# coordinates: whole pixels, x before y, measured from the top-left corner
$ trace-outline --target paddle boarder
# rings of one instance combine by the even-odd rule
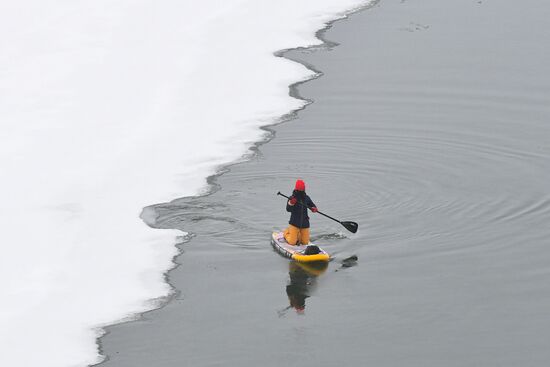
[[[286,211],[291,213],[288,227],[284,232],[284,236],[287,243],[292,245],[309,244],[310,236],[310,226],[308,212],[308,208],[315,213],[318,211],[316,206],[311,199],[305,192],[305,182],[299,178],[295,184],[295,188],[292,195],[287,202]]]

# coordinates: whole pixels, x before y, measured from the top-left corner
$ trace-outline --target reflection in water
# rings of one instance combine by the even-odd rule
[[[286,291],[290,305],[278,313],[280,317],[284,316],[290,308],[294,308],[298,314],[303,314],[305,309],[306,300],[313,291],[316,285],[316,281],[317,277],[324,273],[328,267],[328,263],[325,262],[308,264],[291,261],[289,264],[289,283],[286,287]]]

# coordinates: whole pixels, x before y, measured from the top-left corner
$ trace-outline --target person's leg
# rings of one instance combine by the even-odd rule
[[[298,240],[299,230],[299,228],[292,225],[289,225],[287,229],[285,229],[284,234],[285,239],[288,243],[292,245],[296,245]]]
[[[306,245],[308,245],[310,241],[310,232],[309,228],[304,228],[300,229],[300,243]]]

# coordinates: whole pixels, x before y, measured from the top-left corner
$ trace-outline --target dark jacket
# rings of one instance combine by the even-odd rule
[[[287,200],[286,210],[291,213],[289,224],[293,225],[299,228],[309,228],[310,226],[308,214],[308,209],[316,206],[312,201],[310,197],[302,191],[298,191],[294,190],[293,196],[299,201],[293,206],[289,205]],[[299,203],[300,202],[306,204],[307,207]]]

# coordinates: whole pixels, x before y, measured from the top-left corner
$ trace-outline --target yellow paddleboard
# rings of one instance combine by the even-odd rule
[[[330,259],[330,255],[318,246],[312,243],[305,245],[299,245],[295,246],[287,243],[282,232],[273,232],[271,242],[274,249],[282,255],[286,257],[302,263],[313,262],[328,262]]]

